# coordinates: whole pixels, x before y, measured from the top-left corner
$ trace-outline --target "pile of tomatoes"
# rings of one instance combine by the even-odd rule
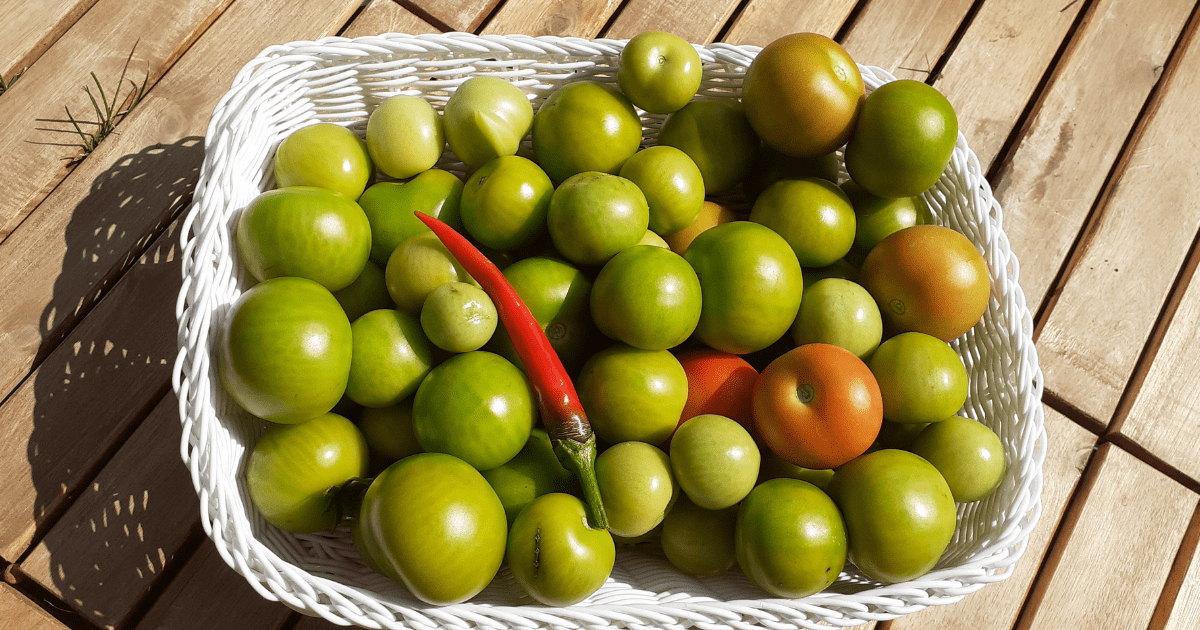
[[[915,579],[935,566],[954,533],[957,502],[977,501],[997,488],[1006,466],[1000,439],[982,423],[958,416],[968,393],[967,370],[948,343],[978,323],[989,302],[988,268],[978,250],[961,233],[935,225],[919,195],[941,176],[958,135],[954,111],[943,96],[923,82],[892,81],[867,96],[857,66],[836,42],[813,33],[787,36],[764,48],[746,72],[740,99],[698,98],[702,62],[692,46],[669,34],[649,31],[627,43],[617,70],[618,88],[585,79],[556,89],[535,112],[528,97],[504,78],[475,76],[458,87],[441,114],[419,97],[394,96],[373,109],[363,139],[343,126],[318,123],[295,131],[277,147],[275,184],[241,212],[236,228],[239,259],[257,283],[234,304],[220,334],[218,368],[223,386],[239,405],[271,423],[249,456],[246,473],[250,497],[267,522],[295,533],[334,529],[345,515],[364,562],[433,605],[461,602],[483,590],[506,560],[518,582],[539,602],[560,607],[582,601],[609,578],[618,544],[653,545],[682,571],[701,578],[739,569],[772,596],[803,597],[829,587],[850,560],[867,577],[887,583]],[[491,298],[416,214],[434,216],[465,236],[496,264],[539,324],[572,381],[600,446],[593,468],[608,528],[594,527],[579,479],[562,467],[555,435],[539,427],[539,399]],[[666,116],[654,146],[647,146],[639,111]],[[467,180],[436,167],[447,146],[467,166]],[[839,183],[839,148],[851,179]]]

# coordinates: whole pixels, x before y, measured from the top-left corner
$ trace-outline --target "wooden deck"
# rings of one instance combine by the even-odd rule
[[[1020,279],[1035,316],[1049,438],[1043,515],[1014,577],[951,604],[876,625],[877,630],[984,628],[1192,629],[1200,627],[1200,356],[1200,282],[1192,283],[1200,256],[1200,202],[1188,189],[1200,172],[1200,21],[1195,0],[403,0],[46,0],[0,2],[0,79],[17,81],[0,96],[0,493],[0,626],[33,630],[69,628],[316,630],[333,626],[264,600],[223,562],[200,528],[198,503],[176,447],[181,435],[168,373],[176,352],[174,306],[180,283],[177,227],[197,180],[209,114],[241,66],[270,44],[335,35],[452,31],[627,38],[647,29],[668,30],[692,41],[763,45],[788,32],[815,31],[836,37],[857,61],[931,83],[949,97],[1004,209],[1004,227],[1020,262]],[[63,110],[87,118],[89,71],[111,87],[131,50],[130,77],[147,77],[147,95],[102,144],[84,158]]]

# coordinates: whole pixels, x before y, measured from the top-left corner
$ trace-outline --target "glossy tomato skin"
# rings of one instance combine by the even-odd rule
[[[308,533],[331,529],[338,524],[328,491],[356,477],[365,477],[368,469],[368,446],[363,435],[354,424],[340,415],[329,413],[303,423],[294,425],[271,425],[255,444],[246,464],[247,487],[254,505],[270,523],[284,530],[299,533]]]
[[[670,447],[670,464],[680,487],[692,501],[704,509],[719,510],[736,505],[753,489],[758,476],[761,462],[761,453],[752,436],[740,425],[728,418],[716,415],[701,415],[684,422],[673,435]]]
[[[912,197],[930,188],[938,180],[949,161],[958,136],[957,118],[949,101],[936,89],[920,81],[903,79],[884,84],[865,99],[858,117],[857,125],[845,151],[846,168],[851,178],[871,193],[886,198]]]
[[[779,152],[796,157],[816,157],[830,153],[849,139],[863,101],[865,87],[858,67],[842,47],[830,38],[815,33],[798,33],[779,38],[764,48],[747,69],[742,88],[742,99],[750,123],[761,138]]]
[[[503,270],[505,276],[542,327],[564,366],[569,372],[574,373],[586,358],[586,349],[591,339],[597,335],[588,310],[593,282],[577,268],[559,258],[531,257],[516,262]],[[523,368],[522,364],[503,326],[498,328],[487,348]]]
[[[297,130],[284,139],[277,149],[274,162],[274,172],[277,186],[281,188],[297,186],[312,186],[342,193],[351,200],[357,199],[369,183],[373,175],[373,164],[366,144],[347,128],[331,123],[318,123]]]
[[[623,49],[619,60],[618,83],[623,93],[627,95],[634,104],[649,112],[657,114],[668,114],[681,108],[695,96],[702,80],[702,65],[699,55],[691,45],[680,37],[662,31],[646,31],[632,38]]]
[[[618,253],[637,244],[644,235],[649,225],[649,208],[645,196],[633,182],[615,175],[593,171],[579,173],[562,182],[553,192],[546,215],[546,226],[556,249],[561,255],[577,265],[602,265]]]
[[[521,141],[531,130],[534,113],[529,100],[521,90],[506,79],[489,76],[476,76],[467,80],[455,90],[446,104],[443,118],[446,139],[451,150],[469,167],[479,167],[498,157],[516,154]]]
[[[667,350],[644,350],[621,344],[616,344],[594,354],[584,365],[576,381],[579,397],[598,438],[609,444],[636,440],[654,444],[661,444],[674,430],[687,396],[687,378],[677,359]]]
[[[635,183],[646,197],[649,211],[649,229],[660,235],[674,233],[691,225],[698,218],[704,202],[704,189],[703,176],[693,160],[681,150],[668,146],[653,146],[635,153],[621,168],[619,175]]]
[[[545,233],[547,212],[555,188],[543,170],[533,161],[517,155],[506,155],[486,163],[471,175],[464,189],[461,206],[461,214],[463,225],[472,237],[487,247],[503,251],[510,251],[530,245]]]
[[[445,605],[465,601],[479,592],[493,579],[503,560],[507,538],[507,525],[503,505],[481,474],[464,461],[443,453],[422,453],[402,459],[379,474],[366,492],[360,512],[365,546],[385,575],[400,583],[421,600],[434,605]]]
[[[765,225],[784,237],[795,253],[802,267],[825,267],[844,257],[853,245],[856,228],[855,213],[850,201],[835,184],[820,178],[783,179],[771,185],[757,198],[749,217],[751,221]]]
[[[438,169],[428,169],[407,182],[379,182],[368,188],[358,200],[370,223],[372,236],[371,245],[371,259],[382,267],[386,265],[391,254],[398,245],[408,238],[429,229],[414,216],[415,210],[434,217],[461,231],[463,227],[460,215],[460,203],[464,187],[462,181],[452,173]]]
[[[758,377],[758,372],[740,356],[711,349],[694,349],[679,353],[677,357],[687,376],[687,399],[680,417],[679,424],[699,415],[712,414],[724,416],[737,422],[752,435],[756,434],[752,418],[752,399],[754,384]]]
[[[979,500],[991,494],[1001,482],[1006,468],[1006,459],[1003,445],[996,433],[980,422],[960,416],[956,416],[926,426],[914,439],[909,450],[925,459],[935,466],[947,481],[956,502],[971,502]]]
[[[516,581],[535,599],[548,606],[570,606],[583,600],[602,586],[610,574],[615,563],[615,544],[612,536],[607,530],[588,527],[585,508],[581,500],[568,494],[550,493],[536,499],[523,509],[514,521],[507,544],[506,559]]]
[[[218,370],[224,388],[240,406],[260,418],[286,424],[300,423],[326,413],[338,403],[345,391],[350,371],[352,344],[351,326],[341,306],[329,291],[314,281],[293,277],[281,277],[263,282],[246,291],[233,306],[221,334]]]
[[[608,261],[596,277],[590,300],[590,309],[594,323],[606,336],[645,350],[663,350],[672,348],[684,342],[696,328],[701,312],[701,287],[695,272],[682,256],[661,247],[638,245],[621,251]]]
[[[578,172],[595,171],[616,174],[627,159],[637,151],[642,139],[642,125],[631,102],[614,88],[594,81],[580,81],[565,85],[554,92],[543,102],[535,115],[532,130],[533,146],[538,163],[555,182],[561,182]]]
[[[885,320],[898,330],[923,332],[948,342],[959,337],[976,324],[986,311],[990,299],[991,283],[986,262],[981,254],[965,236],[949,228],[935,225],[919,225],[900,230],[885,238],[869,253],[860,270],[860,282],[874,297]]]
[[[353,401],[366,407],[379,408],[397,404],[412,395],[433,366],[433,347],[416,317],[393,309],[378,309],[365,314],[351,324],[353,347],[347,394]]]
[[[852,180],[849,179],[839,185],[853,205],[856,217],[856,229],[854,245],[847,257],[853,260],[855,265],[860,265],[870,251],[883,239],[895,232],[908,227],[932,223],[932,217],[925,202],[919,197],[885,198],[874,195],[864,189]]]
[[[679,487],[672,471],[672,464],[664,452],[651,444],[635,441],[627,441],[610,446],[596,457],[595,473],[612,534],[624,538],[636,538],[648,533],[660,524],[678,495]]]
[[[947,343],[929,335],[909,331],[890,338],[878,347],[868,363],[879,384],[883,399],[883,414],[889,421],[906,424],[939,422],[957,413],[962,407],[967,397],[969,385],[966,369],[961,359]]]
[[[388,176],[398,179],[406,179],[433,167],[441,156],[446,143],[441,116],[424,98],[411,95],[397,95],[384,100],[369,116],[366,133],[366,143],[375,166]]]
[[[705,194],[721,193],[735,186],[744,179],[752,166],[759,141],[746,117],[742,104],[731,100],[699,100],[691,102],[669,116],[662,125],[657,139],[657,145],[675,147],[688,155],[701,172]]]
[[[837,346],[816,343],[797,347],[773,361],[761,374],[755,386],[753,405],[755,426],[766,445],[782,458],[798,466],[813,469],[827,469],[842,465],[866,451],[878,435],[883,416],[883,401],[878,383],[865,363],[851,352]]]

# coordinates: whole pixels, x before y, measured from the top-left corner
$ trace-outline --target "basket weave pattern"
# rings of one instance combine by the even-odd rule
[[[212,115],[199,184],[182,232],[184,281],[177,304],[179,351],[172,375],[182,423],[181,453],[199,496],[203,525],[222,557],[264,597],[336,623],[376,628],[609,628],[717,629],[763,627],[779,630],[838,627],[898,617],[933,605],[950,604],[988,584],[1009,577],[1038,519],[1046,442],[1041,405],[1042,377],[1031,337],[1032,319],[1017,281],[1020,269],[1001,227],[1003,213],[961,133],[946,172],[925,197],[938,223],[962,232],[983,250],[992,278],[992,299],[983,320],[953,345],[963,359],[971,381],[964,415],[982,420],[1000,435],[1010,464],[1000,488],[985,500],[959,507],[959,524],[948,550],[932,572],[907,584],[881,585],[862,576],[851,564],[827,591],[801,600],[774,599],[736,571],[698,581],[675,570],[659,552],[621,549],[608,583],[584,602],[568,608],[547,608],[526,597],[505,568],[484,591],[467,603],[433,608],[369,569],[360,561],[346,530],[320,535],[293,535],[268,525],[250,503],[244,480],[245,457],[267,424],[245,413],[222,391],[214,369],[215,343],[230,306],[253,282],[239,264],[232,236],[237,215],[256,195],[272,187],[272,157],[277,143],[297,128],[317,122],[336,122],[363,134],[367,116],[383,99],[398,94],[421,94],[440,110],[455,87],[473,75],[487,73],[507,78],[530,95],[535,108],[558,86],[584,78],[615,84],[615,66],[624,42],[546,37],[394,34],[356,39],[333,38],[269,47],[240,72]],[[715,44],[697,48],[705,67],[701,98],[737,98],[743,72],[760,48]],[[860,66],[868,92],[895,78],[880,69]],[[644,114],[644,145],[653,144],[663,117]],[[447,151],[438,166],[463,175],[463,165]]]

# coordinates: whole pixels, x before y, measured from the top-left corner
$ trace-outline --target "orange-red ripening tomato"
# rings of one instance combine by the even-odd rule
[[[736,355],[709,349],[683,351],[677,357],[687,375],[688,387],[687,399],[678,424],[699,415],[712,414],[724,416],[734,420],[753,435],[757,434],[752,422],[751,399],[758,373],[747,361]]]
[[[798,466],[814,469],[826,469],[840,466],[866,451],[877,437],[882,423],[882,398],[878,384],[866,364],[851,352],[834,345],[815,343],[798,347],[782,355],[765,368],[756,382],[753,395],[753,419],[763,442],[780,457]]]
[[[919,225],[902,229],[886,237],[871,250],[861,268],[860,281],[875,299],[885,320],[902,332],[916,331],[931,335],[948,342],[959,337],[976,324],[986,311],[990,296],[990,278],[985,260],[969,239],[955,230],[937,225]]]

